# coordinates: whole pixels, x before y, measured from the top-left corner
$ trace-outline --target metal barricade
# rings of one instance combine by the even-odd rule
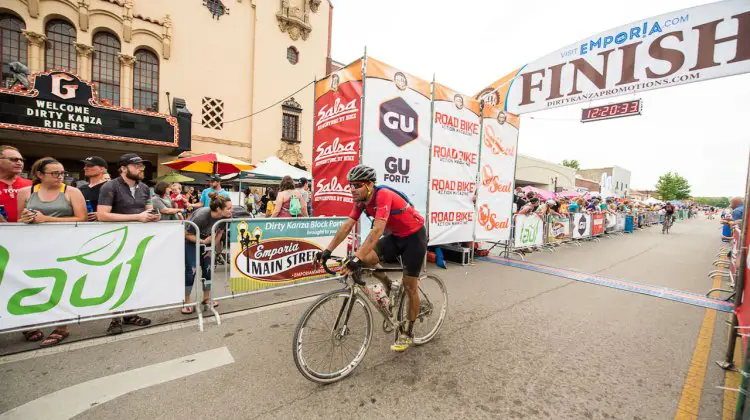
[[[152,225],[140,223],[66,222],[34,225],[18,223],[0,223],[0,231],[32,226],[36,230],[43,230],[48,227],[58,228],[65,226],[70,226],[74,228],[100,226],[106,226],[114,229],[89,239],[82,247],[100,237],[125,229],[119,246],[113,255],[103,261],[95,261],[88,257],[110,247],[115,242],[116,238],[101,247],[73,257],[59,258],[58,261],[76,261],[85,265],[101,267],[105,266],[113,261],[125,245],[128,235],[128,226],[137,226]],[[180,269],[180,302],[172,302],[159,305],[100,314],[85,316],[78,315],[74,317],[45,322],[40,322],[4,329],[0,329],[0,333],[6,333],[77,324],[85,322],[125,317],[140,314],[144,314],[173,309],[178,309],[191,305],[184,302],[184,269]],[[133,265],[137,263],[140,270],[140,263],[134,261],[135,256],[129,260],[116,265],[110,273],[107,287],[103,295],[95,298],[79,296],[79,300],[83,301],[84,307],[107,303],[113,296],[116,284],[124,265],[129,265],[128,279],[120,299],[122,303],[132,295],[124,296],[129,286],[131,294],[135,286],[139,273],[132,274]],[[46,272],[50,274],[38,278],[55,278],[54,288],[61,287],[59,292],[61,296],[69,296],[65,291],[66,284],[72,279],[67,279],[67,273],[61,268],[51,268],[36,270],[23,270],[26,271]],[[135,253],[145,259],[148,256],[158,255],[152,250],[146,253],[150,239],[140,242]],[[72,287],[76,293],[81,294],[87,274],[75,281]],[[192,225],[199,232],[198,226],[189,221],[164,221],[157,224],[169,224]],[[0,265],[5,264],[0,270],[0,277],[4,274],[5,268],[11,263],[10,257],[6,254],[6,261],[0,261]],[[202,332],[203,318],[198,310],[199,326]],[[195,284],[200,277],[200,272],[196,271]],[[0,254],[7,253],[0,243]],[[180,249],[184,249],[184,238],[180,243]],[[195,250],[197,258],[199,253],[197,244]],[[153,279],[162,283],[164,279]],[[180,268],[185,262],[180,261]],[[109,286],[114,279],[114,284]],[[57,273],[58,277],[51,273]]]

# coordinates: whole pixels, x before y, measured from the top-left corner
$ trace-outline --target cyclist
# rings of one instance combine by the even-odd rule
[[[375,169],[365,165],[357,165],[348,172],[347,178],[354,202],[354,206],[348,220],[342,225],[326,249],[316,255],[316,263],[324,263],[331,255],[332,250],[345,240],[363,212],[373,221],[371,231],[358,251],[350,258],[345,261],[340,273],[346,275],[359,272],[362,267],[376,268],[380,267],[380,262],[398,262],[397,258],[401,257],[404,270],[402,279],[405,291],[409,298],[408,319],[391,348],[392,351],[403,352],[413,343],[413,327],[420,308],[418,285],[419,278],[427,248],[428,241],[423,218],[403,194],[387,187],[375,187],[377,177]],[[383,284],[389,296],[392,284],[385,273],[373,273]]]
[[[663,208],[665,211],[665,215],[663,227],[662,231],[663,233],[668,230],[671,226],[675,210],[675,207],[673,203],[668,202]]]

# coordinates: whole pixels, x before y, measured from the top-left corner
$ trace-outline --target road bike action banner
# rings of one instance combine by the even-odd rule
[[[534,213],[526,215],[515,215],[515,227],[514,248],[524,248],[543,245],[544,235],[544,224],[540,216]]]
[[[604,234],[605,228],[605,217],[604,213],[594,213],[590,215],[592,220],[591,227],[591,236],[598,236]]]
[[[562,216],[549,215],[547,221],[548,230],[547,233],[547,243],[558,243],[566,241],[570,239],[570,220],[568,217]]]
[[[610,232],[614,232],[616,231],[617,219],[616,215],[611,213],[607,213],[606,216],[606,224],[605,231],[609,233]]]
[[[431,84],[407,73],[400,71],[374,59],[368,57],[366,67],[366,89],[364,113],[364,125],[362,141],[362,163],[376,169],[378,175],[377,184],[389,186],[406,194],[421,215],[426,215],[428,184],[428,163],[430,142]],[[361,241],[365,239],[372,225],[363,213],[361,227]]]
[[[312,173],[314,181],[313,212],[316,216],[347,216],[351,211],[353,204],[346,177],[347,172],[359,163],[362,99],[362,60],[358,60],[316,83],[315,90],[316,95],[313,139],[313,154]]]
[[[518,143],[519,121],[515,116],[510,116],[497,107],[485,105],[483,112],[480,163],[480,184],[477,197],[478,217],[476,228],[476,240],[489,241],[508,241],[510,237],[510,219],[512,215],[513,195],[517,147]]]
[[[326,248],[340,227],[348,218],[323,218],[249,219],[231,223],[230,232],[230,284],[232,293],[238,293],[275,287],[328,276],[322,267],[316,268],[313,265],[315,254]],[[346,256],[346,240],[332,253],[337,256]],[[329,267],[334,267],[336,263],[330,262]]]
[[[587,238],[591,236],[591,215],[584,213],[576,213],[573,215],[572,238],[575,239],[582,239]]]
[[[480,107],[478,101],[460,94],[442,85],[434,83],[433,126],[430,165],[429,196],[429,214],[427,219],[429,228],[429,245],[472,241],[474,237],[475,221],[475,205],[476,185],[479,162],[480,116]]]
[[[42,225],[17,225],[0,227],[0,330],[153,307],[184,302],[184,227],[182,223],[121,224],[117,223],[100,224],[96,223],[72,225],[51,223]],[[54,240],[38,240],[41,238],[54,238]]]
[[[750,72],[750,3],[746,0],[728,0],[676,11],[630,23],[575,42],[526,65],[497,81],[479,94],[491,103],[502,105],[506,111],[520,114],[573,104],[584,104],[590,101]]]

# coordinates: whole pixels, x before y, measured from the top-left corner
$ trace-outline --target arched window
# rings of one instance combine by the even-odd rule
[[[299,58],[299,52],[294,46],[290,46],[287,50],[287,58],[290,63],[294,65],[298,64]]]
[[[27,57],[27,41],[22,32],[26,28],[25,24],[21,19],[9,14],[0,14],[0,63],[2,75],[2,80],[1,82],[3,87],[9,87],[12,79],[14,80],[10,72],[9,63],[18,61],[28,66]]]
[[[158,104],[159,92],[159,62],[157,56],[150,51],[141,49],[135,52],[136,61],[134,67],[133,92],[133,107],[136,109],[158,112],[159,108]]]
[[[98,32],[93,38],[92,80],[97,90],[99,99],[107,99],[113,105],[119,105],[120,101],[120,67],[119,56],[121,45],[119,41],[113,34],[106,32]]]
[[[77,72],[77,56],[75,47],[76,37],[76,28],[65,20],[52,20],[47,24],[46,31],[47,40],[46,45],[45,69],[65,69],[73,72]]]

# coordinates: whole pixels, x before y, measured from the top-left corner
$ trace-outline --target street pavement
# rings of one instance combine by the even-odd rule
[[[263,307],[270,302],[323,292],[338,287],[331,283],[264,295],[243,302],[258,308],[225,316],[220,327],[209,320],[203,333],[198,332],[194,321],[170,323],[121,335],[115,339],[97,338],[59,346],[52,355],[46,350],[0,356],[0,418],[69,418],[91,419],[258,418],[445,418],[674,419],[707,310],[686,304],[481,261],[470,267],[450,265],[446,271],[429,265],[447,284],[450,300],[447,320],[433,342],[397,355],[388,350],[390,335],[383,334],[377,322],[368,355],[351,377],[327,386],[310,383],[299,374],[292,359],[292,335],[299,316],[312,302],[311,298]],[[529,261],[703,294],[712,286],[706,275],[720,245],[718,223],[701,218],[676,224],[670,235],[662,235],[659,227],[646,228],[633,234],[526,256]],[[697,419],[721,419],[724,392],[714,387],[724,384],[723,372],[712,362],[722,357],[726,344],[726,314],[718,313],[715,321]],[[20,334],[1,337],[0,348],[18,346]],[[237,311],[239,303],[231,302],[220,307]]]

